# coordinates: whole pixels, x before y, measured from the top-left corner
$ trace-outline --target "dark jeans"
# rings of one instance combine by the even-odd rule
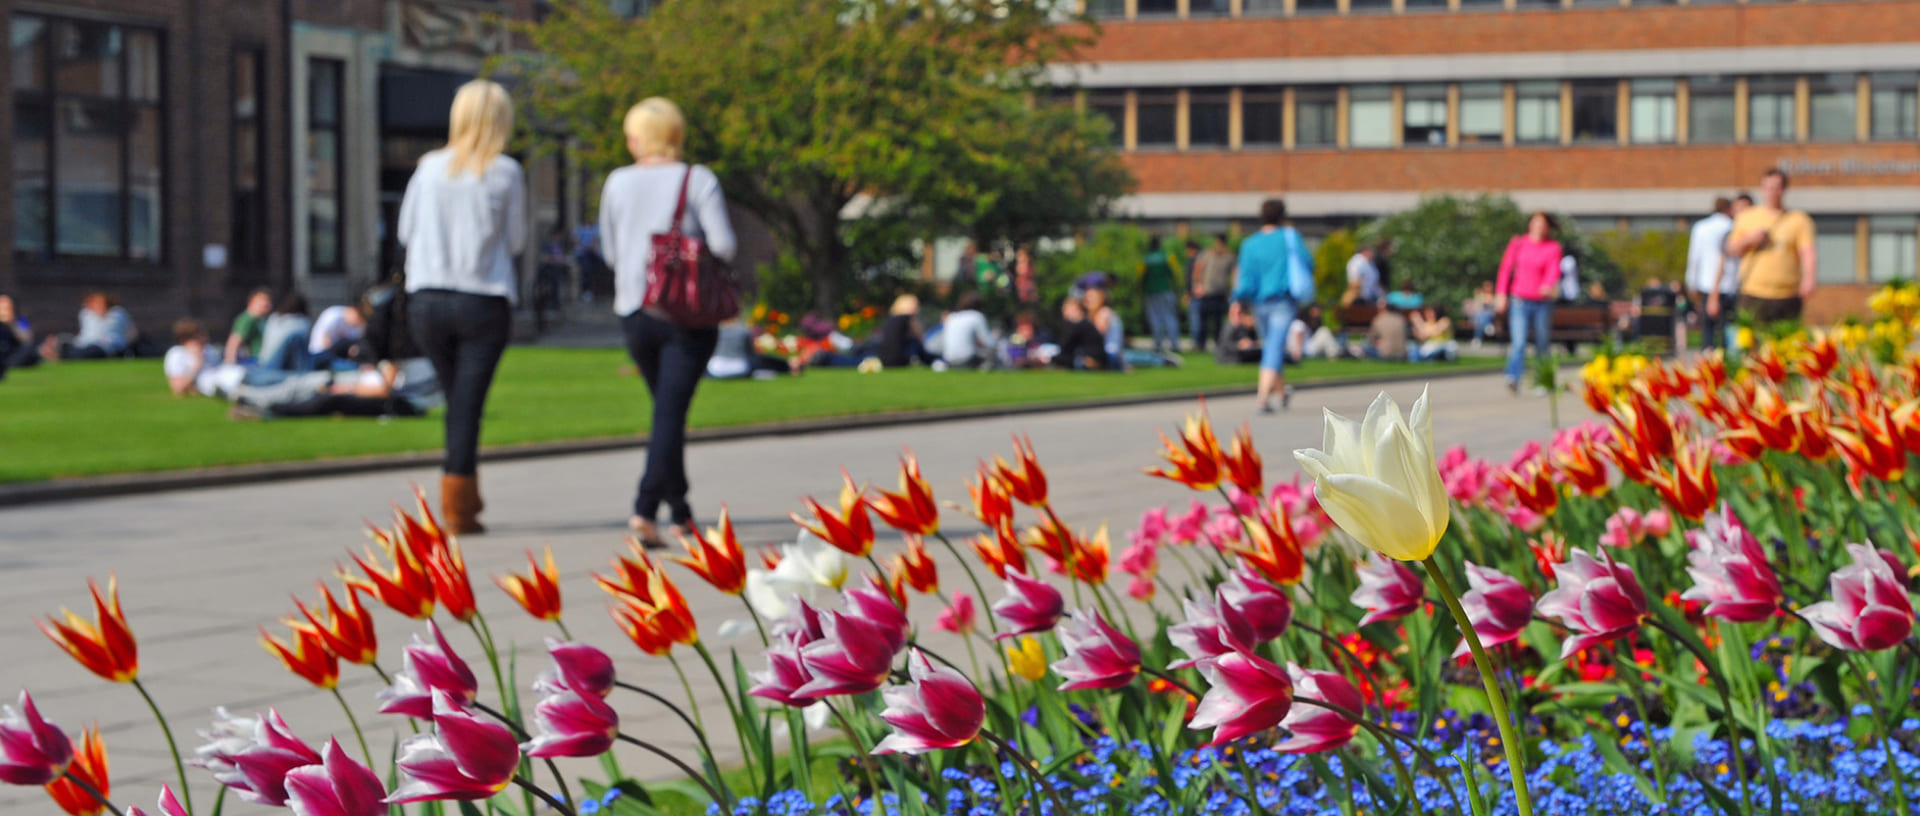
[[[687,497],[690,489],[685,466],[686,424],[692,398],[718,342],[718,329],[688,329],[640,310],[621,318],[628,351],[645,380],[653,401],[653,412],[644,473],[639,482],[633,509],[634,515],[647,520],[654,520],[662,503],[667,504],[673,523],[691,527],[694,519]]]
[[[1701,349],[1725,348],[1725,329],[1731,312],[1736,306],[1736,295],[1722,295],[1720,312],[1717,316],[1709,313],[1707,309],[1709,293],[1703,292],[1691,292],[1690,298],[1694,311],[1700,316],[1702,336]]]
[[[1204,349],[1207,341],[1218,338],[1229,306],[1227,294],[1207,295],[1191,299],[1189,303],[1190,328],[1195,351]]]
[[[409,294],[409,320],[414,339],[432,365],[446,398],[444,474],[469,477],[476,473],[482,409],[497,366],[510,338],[512,325],[510,305],[507,298],[436,289],[425,289]]]
[[[1796,321],[1801,318],[1803,305],[1801,297],[1775,298],[1763,298],[1741,294],[1738,300],[1739,310],[1751,316],[1753,322],[1760,327],[1783,321]]]

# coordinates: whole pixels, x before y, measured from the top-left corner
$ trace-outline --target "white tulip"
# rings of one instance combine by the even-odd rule
[[[1450,520],[1450,502],[1435,462],[1427,391],[1423,390],[1409,417],[1403,419],[1399,406],[1383,391],[1370,406],[1364,419],[1358,423],[1327,410],[1325,418],[1323,449],[1295,450],[1294,455],[1315,482],[1317,499],[1330,518],[1342,529],[1371,550],[1402,561],[1421,561],[1433,554]]]
[[[844,554],[838,548],[802,529],[794,545],[782,545],[782,558],[772,575],[773,582],[807,586],[817,586],[837,591],[842,587],[848,577],[848,568]]]

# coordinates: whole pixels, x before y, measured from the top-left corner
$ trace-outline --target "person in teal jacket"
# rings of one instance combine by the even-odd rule
[[[1312,261],[1300,233],[1287,221],[1285,203],[1276,197],[1261,204],[1261,229],[1241,242],[1238,261],[1239,275],[1233,290],[1229,320],[1237,319],[1240,310],[1251,309],[1262,340],[1262,349],[1257,394],[1259,413],[1274,413],[1276,398],[1281,409],[1289,406],[1291,393],[1284,381],[1285,339],[1298,308],[1291,296],[1290,276],[1292,264],[1298,259],[1311,269]]]

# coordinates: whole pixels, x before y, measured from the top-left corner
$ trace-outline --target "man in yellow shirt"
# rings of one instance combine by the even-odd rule
[[[1805,212],[1785,210],[1783,199],[1789,182],[1785,173],[1774,167],[1762,175],[1761,202],[1738,215],[1727,241],[1727,256],[1740,259],[1739,310],[1759,325],[1800,318],[1805,299],[1811,295],[1816,283],[1817,260],[1814,225]],[[1718,312],[1717,294],[1710,299],[1709,313]]]

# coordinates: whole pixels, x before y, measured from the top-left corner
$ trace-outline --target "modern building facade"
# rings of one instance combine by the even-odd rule
[[[1732,2],[1611,0],[1087,0],[1103,30],[1082,64],[1059,68],[1055,81],[1077,87],[1076,102],[1107,116],[1140,188],[1122,207],[1131,218],[1204,230],[1251,221],[1262,199],[1279,192],[1308,233],[1410,207],[1423,195],[1450,192],[1510,193],[1521,206],[1571,214],[1581,228],[1677,229],[1708,210],[1713,197],[1754,188],[1765,168],[1779,166],[1793,177],[1787,204],[1812,213],[1819,228],[1821,314],[1857,304],[1872,282],[1920,274],[1920,3],[1913,0],[1821,0]]]

